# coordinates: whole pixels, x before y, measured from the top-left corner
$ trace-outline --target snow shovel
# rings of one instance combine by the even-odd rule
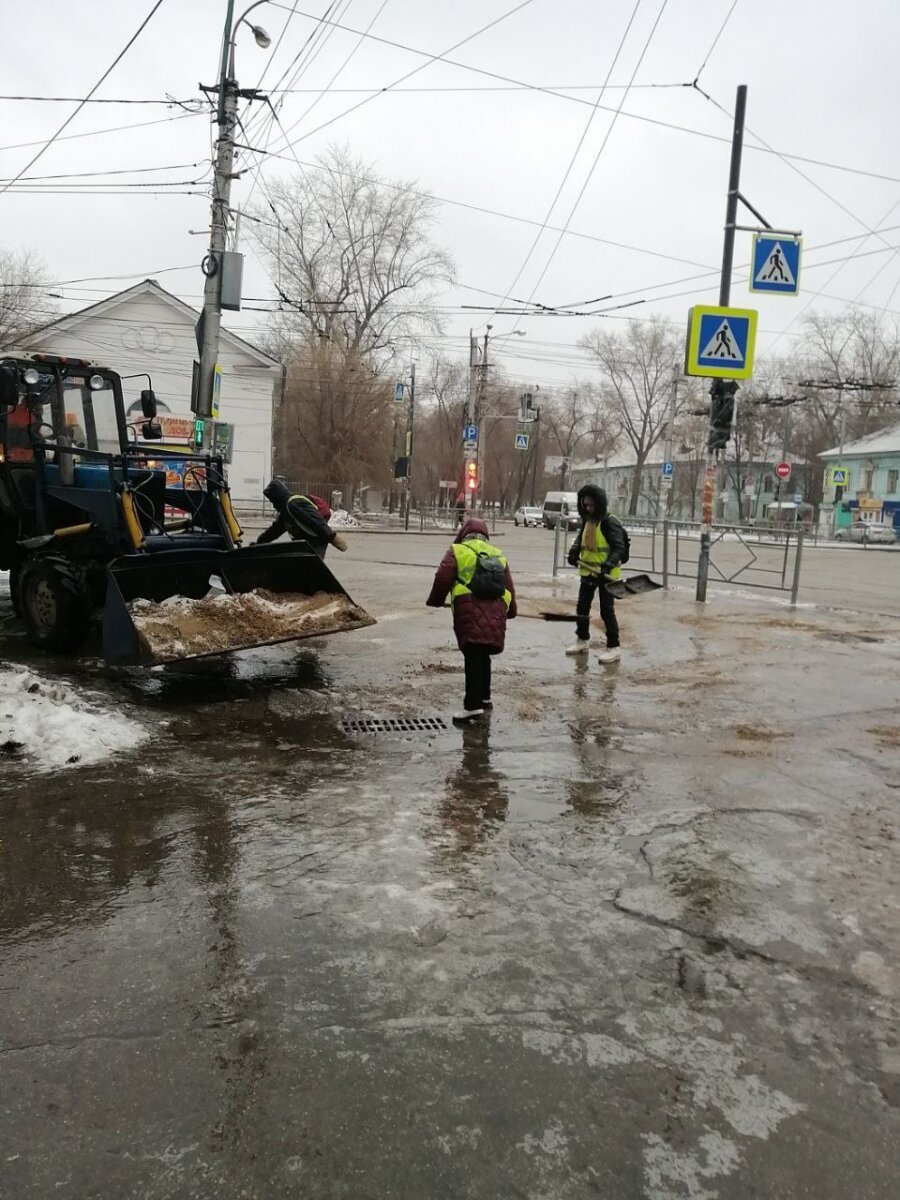
[[[616,599],[624,599],[631,595],[638,595],[653,592],[662,588],[662,584],[654,580],[648,574],[636,574],[617,580],[607,580],[605,584],[607,592]]]

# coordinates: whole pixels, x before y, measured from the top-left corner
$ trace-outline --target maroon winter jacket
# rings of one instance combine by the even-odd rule
[[[505,584],[512,597],[508,611],[503,599],[487,599],[465,594],[456,600],[453,606],[454,629],[460,650],[472,645],[486,646],[491,653],[501,653],[504,647],[507,619],[514,619],[517,613],[514,584],[508,565],[505,574]],[[457,565],[454,553],[451,547],[443,558],[437,570],[431,592],[426,602],[431,607],[443,607],[447,597],[457,580]],[[475,534],[490,542],[489,530],[483,521],[474,518],[466,521],[455,539],[457,545],[467,538]]]

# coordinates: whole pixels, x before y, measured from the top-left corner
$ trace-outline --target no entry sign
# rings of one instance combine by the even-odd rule
[[[789,479],[791,475],[791,464],[785,461],[782,461],[775,466],[775,473],[778,479],[784,481]]]

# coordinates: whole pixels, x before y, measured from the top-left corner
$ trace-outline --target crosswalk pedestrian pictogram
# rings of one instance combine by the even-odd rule
[[[752,374],[757,315],[755,311],[720,307],[695,306],[690,310],[685,365],[685,373],[694,376],[731,379],[746,379]]]
[[[757,234],[754,239],[750,283],[750,291],[797,295],[799,291],[799,281],[801,242],[799,238],[778,237],[770,235]]]

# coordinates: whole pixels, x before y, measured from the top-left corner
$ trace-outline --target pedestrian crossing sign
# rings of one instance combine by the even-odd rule
[[[685,363],[685,374],[692,376],[733,379],[748,379],[752,373],[757,323],[756,311],[714,306],[693,306],[689,313]]]
[[[527,451],[529,444],[529,434],[522,432],[517,432],[515,436],[515,450]]]
[[[751,292],[777,293],[795,296],[799,291],[801,239],[759,233],[754,236],[752,262],[749,283]]]

